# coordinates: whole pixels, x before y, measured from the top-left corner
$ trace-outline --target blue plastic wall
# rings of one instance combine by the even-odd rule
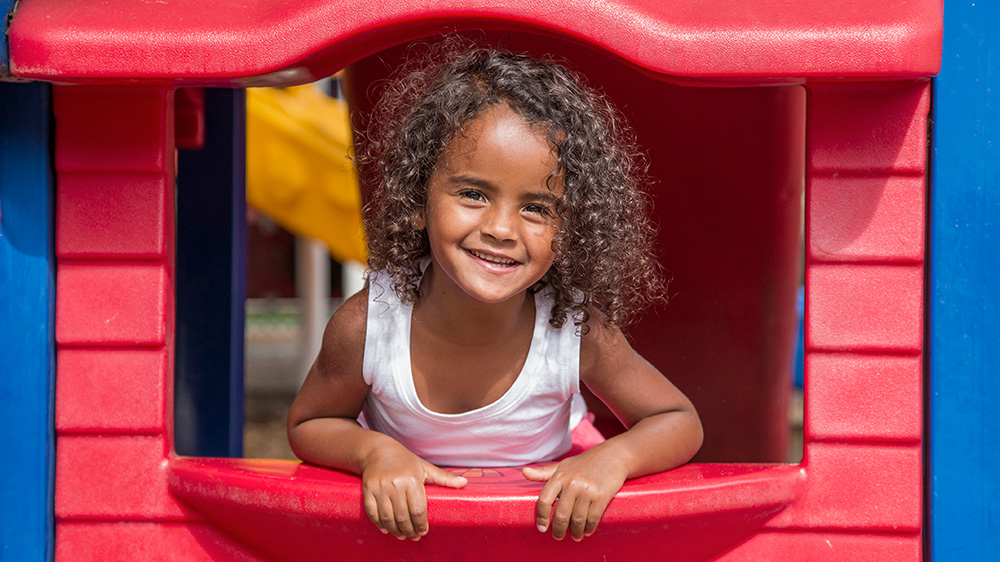
[[[55,266],[53,252],[53,187],[50,158],[51,93],[48,84],[24,84],[0,83],[0,450],[4,458],[0,465],[0,561],[46,561],[52,559],[54,435],[53,419],[54,385],[54,318]]]
[[[1000,106],[1000,4],[987,0],[945,1],[943,68],[934,84],[929,301],[929,530],[929,551],[932,562],[1000,560],[1000,403]]]

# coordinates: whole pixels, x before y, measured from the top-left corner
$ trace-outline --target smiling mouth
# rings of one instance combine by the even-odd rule
[[[512,267],[519,264],[518,261],[500,256],[497,256],[473,250],[468,250],[466,251],[474,257],[493,265],[506,268]]]

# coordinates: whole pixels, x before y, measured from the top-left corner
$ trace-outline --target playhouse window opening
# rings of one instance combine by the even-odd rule
[[[606,55],[559,44],[588,68],[601,69],[594,81],[619,106],[648,156],[661,257],[672,280],[670,304],[644,313],[630,332],[635,347],[692,398],[706,423],[706,446],[695,460],[709,462],[798,462],[801,458],[801,393],[791,388],[802,361],[789,356],[796,327],[795,292],[802,279],[801,201],[805,156],[805,96],[801,87],[723,88],[680,86],[643,74]],[[214,398],[198,398],[217,410],[220,401],[230,400],[230,436],[240,446],[221,455],[293,459],[285,435],[283,419],[316,351],[305,351],[301,338],[307,312],[322,326],[344,292],[339,282],[343,266],[327,257],[315,259],[323,250],[298,241],[266,213],[242,206],[248,247],[244,287],[248,299],[240,304],[239,342],[224,342],[239,347],[238,381]],[[321,283],[322,313],[302,304],[301,272],[296,271],[297,256],[310,255],[331,272],[326,284]],[[381,53],[358,65],[371,79],[373,66],[391,58]],[[303,156],[294,150],[277,151],[286,164]],[[178,438],[177,452],[205,456],[219,453],[183,449]],[[216,424],[201,414],[193,432]],[[176,425],[180,434],[186,412],[178,405]],[[616,422],[611,415],[602,431],[614,435]],[[278,273],[262,284],[261,266]],[[185,189],[184,169],[178,175],[179,193]],[[248,169],[259,159],[248,153]],[[178,336],[178,355],[184,339]]]

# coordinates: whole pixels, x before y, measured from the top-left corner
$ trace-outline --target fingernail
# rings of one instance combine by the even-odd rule
[[[541,524],[537,524],[536,527],[537,528],[539,532],[545,533],[547,529],[547,525]]]
[[[388,531],[384,529],[378,529],[380,530],[382,534],[388,534]]]

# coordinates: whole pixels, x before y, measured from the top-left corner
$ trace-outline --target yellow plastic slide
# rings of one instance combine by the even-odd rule
[[[347,156],[352,146],[351,126],[346,102],[325,95],[315,83],[287,88],[253,88],[247,90],[247,199],[249,204],[268,215],[291,233],[324,241],[335,261],[349,260],[365,262],[366,248],[361,219],[361,201],[359,183],[354,166]]]

